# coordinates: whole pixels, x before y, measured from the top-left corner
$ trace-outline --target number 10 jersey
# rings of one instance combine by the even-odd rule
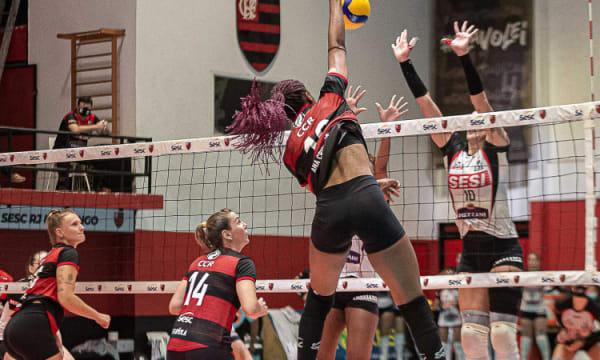
[[[499,238],[517,238],[517,233],[510,214],[507,195],[508,165],[506,155],[509,146],[500,147],[492,145],[486,141],[480,150],[469,156],[467,142],[459,133],[454,133],[446,145],[441,149],[445,157],[444,162],[447,171],[449,192],[451,196],[456,218],[456,224],[462,238],[471,229],[475,231],[481,231]]]

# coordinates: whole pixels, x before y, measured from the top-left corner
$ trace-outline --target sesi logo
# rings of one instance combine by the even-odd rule
[[[492,183],[488,172],[486,171],[481,171],[481,172],[473,174],[458,175],[450,174],[448,176],[448,184],[450,189],[478,188],[488,186]]]

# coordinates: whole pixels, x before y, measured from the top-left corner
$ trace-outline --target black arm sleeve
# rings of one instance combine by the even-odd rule
[[[236,281],[245,278],[252,278],[254,281],[256,278],[256,269],[253,261],[248,257],[242,257],[238,262],[236,268]]]

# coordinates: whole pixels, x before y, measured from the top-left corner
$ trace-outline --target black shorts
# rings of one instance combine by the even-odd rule
[[[204,360],[202,359],[211,360],[234,360],[234,357],[231,351],[226,350],[217,348],[202,348],[198,349],[180,352],[176,351],[167,351],[167,355],[166,360]]]
[[[538,318],[546,318],[546,314],[544,312],[544,314],[532,312],[521,311],[520,313],[520,317],[525,319],[534,320]]]
[[[503,265],[511,265],[524,270],[523,262],[522,248],[517,238],[504,239],[493,236],[484,232],[476,231],[469,231],[462,240],[463,248],[462,256],[457,271],[462,272],[474,273],[489,272],[495,267]]]
[[[59,353],[55,336],[50,324],[49,316],[44,305],[35,303],[29,303],[13,315],[6,327],[4,333],[4,343],[8,353],[16,359],[46,359]]]
[[[348,307],[359,308],[370,312],[376,315],[380,314],[379,313],[377,303],[377,296],[372,292],[336,292],[333,305],[333,308],[343,310]]]
[[[374,176],[364,175],[355,178],[344,183],[332,186],[322,190],[318,195],[315,213],[312,225],[311,238],[313,244],[317,250],[327,253],[344,253],[351,247],[351,240],[354,235],[358,235],[363,242],[366,253],[373,253],[386,249],[398,241],[405,235],[405,231],[387,203]]]
[[[600,343],[600,331],[592,332],[590,336],[586,338],[584,345],[581,349],[587,352],[594,346],[599,343]]]

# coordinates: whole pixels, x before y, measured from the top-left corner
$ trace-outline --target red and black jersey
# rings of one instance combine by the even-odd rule
[[[299,111],[288,139],[284,156],[284,162],[289,171],[296,177],[301,186],[307,186],[311,192],[318,194],[327,181],[331,168],[331,163],[335,154],[338,136],[341,130],[350,131],[359,135],[366,147],[362,133],[355,114],[351,111],[344,98],[347,81],[341,74],[329,73],[321,90],[319,100],[314,104],[308,104]]]
[[[586,338],[596,331],[595,321],[600,321],[600,305],[589,298],[587,304],[583,310],[580,311],[574,310],[573,299],[572,295],[555,302],[555,310],[558,321],[562,328],[567,330],[565,338],[558,341],[564,343],[569,343],[576,340],[581,340]]]
[[[12,276],[2,270],[0,270],[0,282],[12,282],[13,280]],[[7,294],[5,293],[1,293],[0,291],[0,304],[2,304],[3,306],[7,299]]]
[[[57,291],[57,280],[56,278],[57,268],[63,265],[72,265],[79,271],[79,259],[77,250],[71,246],[63,243],[57,243],[50,251],[43,260],[33,277],[26,292],[21,298],[22,306],[35,300],[41,300],[46,306],[48,311],[54,318],[56,325],[60,325],[64,316],[64,311],[62,307],[58,302]]]
[[[236,289],[237,282],[241,280],[250,280],[255,281],[256,273],[253,261],[248,257],[230,249],[223,249],[214,251],[199,257],[192,263],[183,279],[187,281],[186,293],[181,311],[173,326],[168,346],[168,351],[187,351],[202,348],[210,347],[230,349],[232,324],[240,304]]]
[[[60,124],[59,131],[70,131],[69,125],[73,124],[82,125],[92,125],[96,123],[97,119],[96,115],[92,113],[84,118],[78,113],[74,111],[71,111],[64,117]],[[87,146],[88,136],[80,134],[72,135],[68,135],[58,134],[53,148],[56,149],[66,148],[83,147]]]

